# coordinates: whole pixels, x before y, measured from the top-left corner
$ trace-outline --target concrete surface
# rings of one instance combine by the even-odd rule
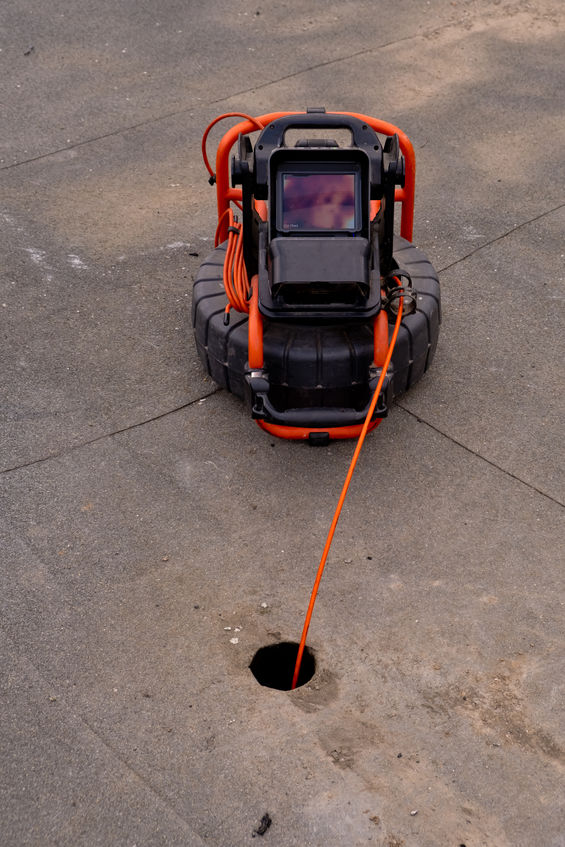
[[[210,3],[15,0],[1,9],[1,239],[2,395],[0,841],[3,845],[246,845],[266,811],[273,821],[262,839],[273,847],[374,844],[380,847],[557,847],[565,846],[564,613],[563,289],[565,17],[561,0],[348,2]],[[366,443],[331,552],[308,639],[318,662],[312,683],[291,694],[260,687],[247,667],[259,646],[299,636],[321,549],[353,446],[346,442],[315,450],[271,439],[257,429],[238,400],[214,388],[197,360],[190,327],[191,282],[214,237],[214,197],[199,157],[200,136],[211,117],[228,110],[300,109],[312,104],[376,114],[402,127],[415,143],[418,167],[415,239],[438,268],[443,287],[444,319],[435,365]]]

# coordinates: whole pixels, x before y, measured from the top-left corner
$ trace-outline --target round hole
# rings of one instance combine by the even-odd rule
[[[278,690],[290,691],[298,650],[298,644],[294,642],[282,642],[262,647],[256,652],[249,666],[256,680],[263,686]],[[297,683],[297,687],[304,685],[313,677],[316,667],[314,655],[307,645],[303,654],[300,671]]]

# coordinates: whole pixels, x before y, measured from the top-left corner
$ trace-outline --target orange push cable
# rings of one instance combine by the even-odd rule
[[[393,353],[402,318],[403,298],[400,296],[398,312],[393,332],[381,373],[354,452],[330,527],[312,591],[298,650],[291,687],[291,691],[296,688],[309,627],[319,586],[334,535],[353,473],[381,390]]]

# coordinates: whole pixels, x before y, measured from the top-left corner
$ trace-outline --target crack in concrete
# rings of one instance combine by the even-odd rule
[[[104,433],[96,437],[49,454],[49,455],[28,461],[18,465],[0,470],[0,474],[5,474],[50,461],[50,460],[60,458],[80,449],[98,442],[135,429],[146,425],[188,408],[218,393],[221,389],[217,387],[214,390],[200,397],[176,407],[144,420],[107,433]]]
[[[443,437],[472,455],[478,458],[499,471],[549,500],[559,506],[565,509],[565,504],[555,497],[539,488],[535,485],[527,481],[478,452],[474,450],[448,433],[443,431],[426,420],[420,415],[412,411],[395,400],[395,406],[425,425]]]
[[[442,273],[450,269],[489,246],[498,242],[522,228],[547,216],[565,207],[565,201],[558,205],[513,227],[502,234],[478,246],[465,255],[455,260],[448,265],[438,270],[437,273]]]
[[[118,128],[109,132],[80,141],[68,145],[42,154],[1,167],[0,171],[9,170],[38,161],[72,150],[131,131],[186,113],[203,104],[197,104],[185,107],[180,110],[153,117],[132,125]]]
[[[319,63],[282,76],[281,77],[250,88],[235,92],[226,97],[223,97],[216,100],[210,101],[209,105],[216,105],[234,98],[255,92],[319,69],[334,65],[375,52],[417,38],[425,37],[429,34],[446,28],[455,24],[448,24],[441,28],[417,33],[354,52],[350,54]]]

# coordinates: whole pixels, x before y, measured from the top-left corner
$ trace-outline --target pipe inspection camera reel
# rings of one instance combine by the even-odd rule
[[[194,285],[192,315],[198,353],[209,375],[218,385],[247,400],[253,418],[269,433],[284,438],[308,440],[312,444],[327,444],[331,438],[357,438],[370,411],[369,430],[386,416],[391,401],[417,381],[431,364],[438,338],[441,316],[438,276],[424,254],[412,244],[415,164],[413,148],[406,135],[389,123],[354,113],[329,113],[318,107],[302,113],[281,112],[245,119],[227,132],[219,143],[214,174],[206,156],[206,137],[219,118],[209,126],[203,139],[203,157],[217,191],[218,219],[215,250],[201,265]],[[401,203],[400,236],[394,234],[395,202]],[[400,307],[403,313],[392,344],[393,329]],[[350,144],[339,146],[346,129]],[[230,166],[230,154],[235,144],[237,152]],[[293,146],[286,140],[299,132]],[[253,144],[249,136],[260,131]],[[370,409],[377,385],[378,397]]]

